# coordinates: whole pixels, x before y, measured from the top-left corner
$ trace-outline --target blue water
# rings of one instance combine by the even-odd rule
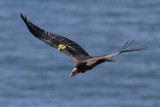
[[[160,107],[160,62],[159,58],[160,52],[160,1],[158,0],[78,0],[28,0],[24,1],[20,0],[1,0],[0,5],[0,107]],[[113,63],[105,63],[84,74],[79,74],[75,77],[71,79],[69,76],[73,68],[73,63],[71,59],[62,53],[44,43],[32,36],[19,16],[20,12],[27,16],[28,20],[48,31],[57,34],[65,36],[73,40],[79,44],[92,56],[107,54],[117,52],[122,48],[126,41],[135,39],[134,40],[148,46],[148,50],[141,52],[126,53],[112,58],[117,61]]]

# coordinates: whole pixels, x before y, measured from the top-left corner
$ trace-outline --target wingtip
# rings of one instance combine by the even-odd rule
[[[22,13],[20,13],[20,16],[23,20],[24,18],[24,17]]]
[[[149,47],[139,44],[137,45],[132,43],[135,41],[133,39],[131,42],[127,42],[124,46],[120,52],[121,53],[126,52],[139,51],[145,50]],[[132,44],[133,44],[133,45],[132,46]]]
[[[26,16],[25,16],[21,13],[20,12],[20,16],[26,24],[27,20]]]
[[[22,16],[22,13],[20,11],[20,16]]]

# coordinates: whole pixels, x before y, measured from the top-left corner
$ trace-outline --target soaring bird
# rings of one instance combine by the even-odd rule
[[[23,16],[20,12],[20,15],[30,32],[37,38],[41,40],[51,46],[64,53],[69,56],[73,60],[74,64],[74,68],[71,73],[70,76],[71,77],[75,76],[78,73],[84,73],[89,70],[90,70],[96,66],[102,63],[107,62],[114,62],[114,60],[110,59],[109,58],[113,57],[119,54],[126,52],[140,51],[146,49],[146,47],[142,46],[134,46],[131,44],[135,41],[128,42],[123,46],[122,50],[116,53],[99,56],[94,57],[90,56],[87,52],[76,43],[73,41],[65,37],[58,35],[50,33],[49,32],[42,29],[35,25],[29,21],[27,20],[26,16]]]

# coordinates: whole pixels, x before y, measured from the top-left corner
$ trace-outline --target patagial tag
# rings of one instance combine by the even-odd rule
[[[66,47],[66,46],[62,44],[61,43],[58,47],[59,52],[61,49],[65,49]]]

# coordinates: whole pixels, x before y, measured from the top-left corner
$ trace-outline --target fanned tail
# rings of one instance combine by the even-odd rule
[[[132,52],[132,51],[142,51],[142,50],[146,50],[147,48],[146,46],[143,45],[135,45],[133,44],[134,40],[130,42],[129,41],[124,46],[122,49],[119,53],[124,53],[124,52]],[[133,45],[132,44],[133,44]]]

